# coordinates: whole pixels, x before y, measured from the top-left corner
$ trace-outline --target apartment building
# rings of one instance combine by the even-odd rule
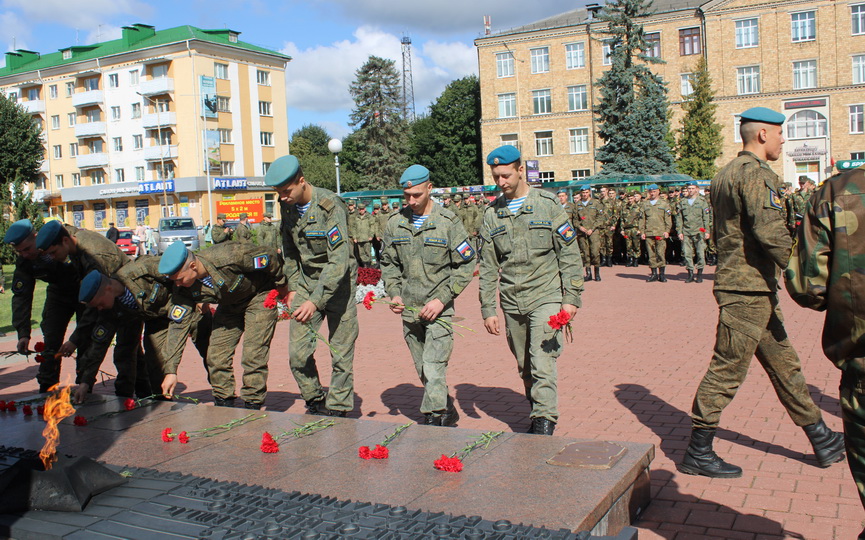
[[[46,54],[23,50],[6,53],[6,66],[0,70],[0,90],[19,103],[42,128],[46,155],[33,194],[46,205],[46,213],[88,229],[105,229],[111,221],[119,227],[133,227],[140,222],[155,225],[159,216],[186,215],[203,224],[230,201],[249,200],[254,215],[274,210],[275,194],[264,187],[263,177],[270,163],[289,151],[284,72],[290,57],[239,40],[239,32],[227,29],[209,30],[188,26],[159,30],[147,25],[136,24],[123,28],[121,39],[81,46],[72,46]]]
[[[723,126],[723,150],[719,166],[733,158],[742,146],[738,132],[738,114],[753,106],[765,106],[786,114],[784,156],[772,166],[781,177],[794,183],[802,175],[820,182],[830,175],[837,160],[865,160],[865,1],[797,0],[772,1],[748,0],[656,0],[651,15],[640,18],[650,47],[646,54],[660,58],[664,62],[650,67],[666,81],[673,112],[673,128],[679,128],[683,103],[692,89],[693,72],[701,55],[707,59],[718,106],[716,121]],[[488,34],[476,40],[482,96],[482,139],[485,150],[504,144],[518,144],[526,160],[537,160],[540,181],[576,180],[599,172],[602,165],[594,160],[595,151],[601,144],[592,110],[601,94],[596,83],[610,64],[610,48],[602,32],[607,26],[596,18],[601,6],[593,5],[513,29]]]

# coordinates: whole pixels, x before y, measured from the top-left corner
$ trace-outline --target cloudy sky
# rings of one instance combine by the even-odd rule
[[[348,116],[353,105],[347,89],[356,71],[371,54],[393,59],[401,67],[401,37],[408,34],[412,41],[412,67],[416,108],[419,114],[438,96],[450,81],[477,72],[477,55],[472,41],[483,33],[483,15],[491,15],[493,32],[525,24],[583,6],[588,0],[541,0],[530,3],[512,0],[174,0],[0,0],[0,42],[6,50],[21,48],[46,53],[77,43],[84,44],[119,38],[122,25],[145,23],[163,29],[187,24],[203,28],[229,28],[241,32],[241,40],[280,51],[293,57],[287,68],[287,98],[290,131],[311,123],[322,125],[334,136],[345,136],[350,130]]]

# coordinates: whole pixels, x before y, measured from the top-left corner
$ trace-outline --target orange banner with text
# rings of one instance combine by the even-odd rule
[[[244,212],[248,214],[249,223],[258,223],[262,221],[264,210],[263,200],[259,199],[248,199],[246,200],[238,200],[216,201],[216,208],[217,214],[222,213],[226,214],[226,219],[230,221],[235,221],[239,220],[239,214]]]

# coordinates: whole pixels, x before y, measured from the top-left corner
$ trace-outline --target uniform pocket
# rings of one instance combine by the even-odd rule
[[[535,251],[541,251],[546,252],[553,248],[552,223],[548,221],[530,221],[529,226],[529,239],[528,243],[530,248]]]

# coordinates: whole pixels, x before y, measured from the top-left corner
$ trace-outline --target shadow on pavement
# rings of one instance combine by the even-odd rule
[[[419,410],[423,396],[423,388],[418,386],[406,383],[402,383],[394,387],[384,390],[381,395],[381,401],[388,409],[388,415],[402,415],[414,421],[421,423],[423,422],[424,416]]]
[[[826,394],[812,384],[807,384],[808,389],[811,396],[814,401],[823,412],[831,414],[841,420],[841,407],[838,397]]]
[[[464,383],[455,386],[456,397],[467,416],[474,418],[480,418],[479,409],[489,416],[507,424],[512,432],[525,432],[530,425],[529,416],[531,412],[531,408],[525,396],[509,388],[499,387],[487,387]],[[502,404],[510,405],[503,411]]]

